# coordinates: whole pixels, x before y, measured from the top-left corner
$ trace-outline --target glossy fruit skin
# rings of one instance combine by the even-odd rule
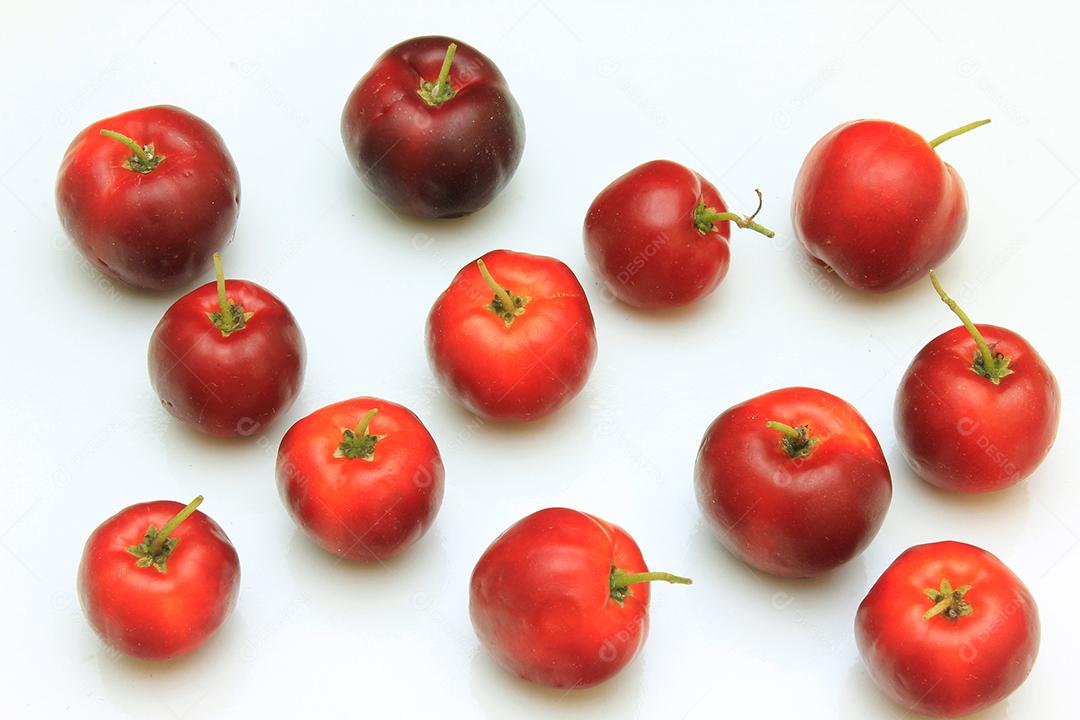
[[[727,212],[727,207],[716,188],[696,172],[671,161],[655,160],[636,167],[612,182],[594,200],[585,218],[583,233],[587,258],[594,272],[602,278],[608,291],[621,300],[635,307],[648,308],[670,307],[688,304],[712,292],[727,273],[730,259],[730,221],[714,223],[715,231],[701,233],[693,222],[694,212],[700,201],[719,212]]]
[[[841,124],[816,143],[806,158],[797,177],[793,195],[792,220],[795,233],[811,257],[832,269],[840,279],[853,288],[878,293],[890,292],[925,278],[929,270],[941,265],[961,243],[967,226],[967,200],[963,181],[953,167],[943,162],[935,149],[920,135],[896,123],[880,120],[862,120]]]
[[[628,572],[643,572],[647,569],[638,546],[624,530],[591,515],[566,508],[550,508],[533,513],[507,529],[485,551],[475,567],[470,582],[470,615],[475,632],[486,649],[501,666],[530,682],[558,688],[582,688],[594,686],[615,675],[633,659],[646,640],[648,625],[649,583],[634,584],[622,605],[611,598],[610,578],[613,565]]]
[[[263,287],[247,280],[226,280],[227,297],[253,314],[244,328],[226,336],[208,319],[208,313],[219,311],[216,285],[212,282],[197,288],[179,299],[168,309],[154,331],[149,344],[148,363],[152,385],[166,410],[192,428],[215,436],[249,436],[261,431],[279,415],[290,407],[301,387],[306,359],[304,339],[295,319],[283,302]]]
[[[514,293],[531,297],[523,312],[508,327],[503,319],[486,307],[494,297],[474,261],[463,268],[435,302],[428,318],[426,334],[428,358],[441,387],[470,411],[488,420],[534,420],[554,412],[580,392],[593,366],[597,350],[594,320],[584,290],[569,267],[554,258],[496,249],[481,257],[495,279]]]
[[[376,398],[360,397],[328,405],[296,422],[284,436],[277,457],[277,481],[280,494],[291,516],[317,544],[339,557],[362,560],[387,560],[416,542],[431,527],[443,499],[444,467],[434,440],[419,419],[404,406]],[[372,435],[383,436],[376,444],[371,460],[334,456],[346,428],[352,428],[372,409],[379,410],[368,427]]]
[[[912,547],[893,562],[876,582],[858,608],[855,623],[856,640],[862,659],[872,679],[890,699],[909,710],[936,717],[955,717],[973,713],[1000,702],[1020,686],[1031,671],[1040,645],[1040,624],[1037,606],[1028,589],[997,557],[977,547],[951,540]],[[972,585],[963,597],[974,607],[971,614],[952,619],[939,614],[926,621],[922,616],[934,604],[923,589],[937,588],[944,577],[955,587]]]
[[[212,254],[221,250],[233,237],[239,212],[240,186],[237,169],[220,135],[207,122],[174,106],[155,106],[127,112],[94,123],[76,136],[63,157],[56,184],[56,203],[62,225],[84,257],[105,276],[135,288],[160,291],[182,287],[202,276],[210,265]],[[158,167],[145,174],[122,167],[133,153],[119,141],[99,134],[101,129],[116,131],[144,145],[154,144],[155,153],[165,157]]]
[[[511,179],[520,161],[526,139],[523,116],[500,71],[486,56],[468,45],[448,37],[428,36],[409,39],[387,50],[352,90],[341,117],[341,133],[349,160],[367,187],[385,204],[396,212],[419,217],[446,218],[470,214],[488,205]],[[448,47],[452,42],[458,45],[448,78],[457,95],[435,107],[430,105],[417,93],[422,80],[436,81]]]
[[[695,484],[699,506],[723,547],[755,569],[785,577],[814,577],[837,567],[861,553],[878,532],[890,503],[892,491],[891,476],[876,436],[858,412],[842,399],[820,390],[796,387],[773,391],[733,406],[718,417],[705,432],[696,461]],[[783,435],[765,425],[772,420],[796,427],[805,425],[818,440],[807,457],[791,457],[783,446]]]
[[[978,346],[964,327],[960,325],[930,341],[916,356],[901,381],[896,398],[894,414],[898,441],[910,466],[923,480],[943,489],[967,493],[990,492],[1010,487],[1031,475],[1047,455],[1056,438],[1060,415],[1060,389],[1052,372],[1032,346],[1019,335],[1007,329],[991,325],[976,325],[992,349],[1012,359],[1010,366],[1013,371],[996,385],[971,370]]]
[[[153,501],[127,507],[99,526],[87,539],[78,570],[78,595],[89,623],[102,640],[121,652],[137,658],[160,660],[187,654],[198,648],[219,628],[235,607],[239,588],[240,571],[237,553],[224,531],[208,516],[197,510],[169,535],[180,540],[169,557],[164,574],[154,567],[136,567],[137,558],[125,549],[141,543],[149,527],[161,528],[185,506],[174,501]]]

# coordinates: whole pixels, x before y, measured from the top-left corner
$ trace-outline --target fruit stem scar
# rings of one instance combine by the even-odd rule
[[[943,577],[938,588],[928,588],[923,591],[935,604],[922,615],[924,620],[929,620],[940,614],[953,622],[960,617],[972,614],[974,609],[963,596],[972,588],[970,584],[953,589],[950,582]]]
[[[482,277],[487,285],[495,293],[495,299],[486,307],[502,318],[507,326],[511,325],[515,318],[525,312],[525,306],[530,298],[526,296],[516,296],[496,281],[493,277],[482,259],[477,259],[477,266]]]
[[[166,156],[155,154],[154,144],[143,146],[131,138],[118,132],[106,129],[100,129],[100,134],[120,142],[133,152],[133,156],[123,163],[123,168],[144,174],[148,174],[158,166],[164,160]]]
[[[334,457],[343,457],[351,459],[359,458],[370,461],[374,459],[375,445],[386,435],[373,435],[369,433],[369,425],[378,412],[378,408],[371,408],[359,421],[355,429],[344,429],[342,439],[334,453]]]
[[[994,352],[988,344],[984,337],[969,317],[945,291],[933,270],[929,272],[931,281],[940,298],[957,316],[974,340],[978,349],[978,353],[976,361],[972,367],[973,372],[983,376],[996,385],[1000,383],[1001,379],[1013,372],[1009,367],[1010,358]]]
[[[758,206],[752,214],[745,216],[730,212],[720,212],[713,208],[706,205],[703,199],[699,200],[693,214],[693,224],[701,234],[707,234],[715,229],[714,223],[724,221],[730,221],[740,228],[753,230],[771,238],[776,235],[773,231],[756,222],[755,219],[762,207],[763,201],[762,192],[758,189],[754,189],[758,199]]]
[[[776,421],[767,421],[765,424],[767,428],[781,433],[782,437],[781,443],[784,450],[792,458],[808,456],[813,446],[818,442],[818,438],[809,436],[809,428],[806,424],[795,427]]]
[[[456,43],[449,43],[437,80],[433,83],[422,79],[418,93],[430,106],[436,106],[454,97],[456,93],[451,86],[449,80],[450,69],[456,53],[457,47]]]
[[[942,143],[955,137],[992,122],[990,118],[977,121],[973,122],[945,133],[929,141],[930,148],[935,148]]]
[[[612,566],[609,582],[611,598],[621,604],[628,596],[632,594],[630,586],[641,583],[659,581],[677,584],[691,585],[693,581],[689,578],[684,577],[665,572],[652,572],[648,571],[635,573],[629,573],[615,566]]]

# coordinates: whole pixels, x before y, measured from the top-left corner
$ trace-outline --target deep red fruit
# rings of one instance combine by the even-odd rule
[[[382,202],[397,212],[422,217],[455,217],[471,213],[489,204],[510,180],[520,161],[526,136],[521,112],[498,68],[488,58],[470,46],[450,38],[433,36],[409,39],[387,50],[354,88],[343,110],[341,132],[349,159],[365,184]]]
[[[180,298],[167,310],[151,337],[149,348],[149,369],[151,382],[163,405],[171,414],[193,428],[215,436],[249,436],[259,431],[290,406],[300,390],[305,364],[304,339],[291,312],[277,297],[254,282],[224,279],[218,257],[214,256],[218,281],[201,286]]]
[[[481,643],[501,666],[530,682],[560,688],[581,688],[593,686],[615,675],[636,656],[648,633],[649,582],[659,580],[689,585],[690,580],[666,573],[648,571],[637,544],[624,530],[591,515],[563,508],[549,508],[525,517],[500,535],[485,551],[473,571],[470,584],[470,618]]]
[[[222,529],[212,519],[195,509],[202,501],[201,495],[186,507],[174,501],[156,501],[129,506],[99,526],[87,540],[78,571],[78,595],[90,625],[105,642],[125,654],[146,659],[168,659],[196,650],[218,629],[234,608],[239,588],[240,569],[237,553]]]
[[[716,188],[696,172],[671,161],[655,160],[636,167],[612,182],[594,200],[585,218],[583,234],[588,261],[613,295],[631,305],[646,308],[678,306],[692,302],[712,292],[728,272],[730,224],[753,229],[772,238],[773,232],[753,221],[758,212],[746,217],[730,212]]]
[[[890,503],[892,488],[890,472],[875,435],[858,412],[842,399],[817,389],[795,387],[773,391],[734,406],[719,416],[706,431],[697,457],[695,479],[698,503],[723,547],[754,568],[773,574],[790,577],[812,577],[829,571],[861,553],[878,532]]]
[[[282,498],[295,521],[323,548],[341,557],[365,560],[385,560],[401,552],[420,538],[432,525],[443,498],[444,467],[434,440],[419,419],[404,406],[376,398],[360,397],[328,405],[296,422],[282,439],[277,458],[277,483]]]
[[[1007,329],[990,325],[974,325],[953,300],[949,298],[932,272],[930,276],[940,296],[964,323],[932,340],[918,353],[902,379],[895,401],[895,423],[898,439],[906,459],[918,475],[931,484],[949,490],[972,493],[995,491],[1014,485],[1033,473],[1048,453],[1056,437],[1060,415],[1060,391],[1054,375],[1033,347],[1021,336]]]
[[[860,120],[841,125],[825,136],[811,149],[798,174],[793,194],[792,219],[795,233],[812,257],[830,268],[850,287],[873,292],[888,292],[910,284],[947,259],[960,244],[967,226],[967,201],[963,181],[953,167],[942,161],[934,148],[942,142],[991,121],[985,120],[972,123],[927,142],[918,134],[896,123],[879,120]]]
[[[57,179],[56,202],[61,222],[79,250],[102,274],[133,287],[150,290],[174,289],[192,282],[208,268],[212,254],[221,250],[233,237],[239,211],[240,190],[237,169],[219,134],[203,120],[175,106],[157,106],[130,111],[95,123],[78,134],[64,155]]]
[[[859,651],[872,679],[889,698],[910,711],[937,717],[955,717],[979,711],[1000,702],[1020,686],[1033,668],[1040,642],[1040,621],[1035,601],[1023,583],[996,556],[969,544],[949,541],[915,546],[904,552],[878,579],[858,608],[854,627]]]
[[[427,322],[427,351],[434,373],[448,393],[472,412],[490,420],[533,420],[554,412],[581,391],[596,359],[595,323],[585,293],[570,267],[553,258],[495,249],[462,269],[434,304]]]

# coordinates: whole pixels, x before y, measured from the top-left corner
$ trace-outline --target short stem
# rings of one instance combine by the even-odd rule
[[[362,439],[368,437],[368,426],[378,412],[378,408],[373,408],[364,415],[359,422],[354,431],[355,437]]]
[[[141,163],[148,165],[152,162],[153,156],[147,152],[143,146],[131,138],[120,133],[111,130],[101,129],[100,134],[118,141],[128,147],[139,161]]]
[[[990,118],[973,122],[945,133],[929,141],[929,145],[933,148],[935,148],[942,143],[955,137],[992,122]]]
[[[967,315],[952,298],[948,296],[938,279],[935,272],[931,270],[929,274],[932,284],[943,302],[956,314],[976,343],[983,360],[983,364],[986,371],[992,374],[996,371],[997,362],[991,349],[981,333]]]
[[[213,260],[215,271],[217,292],[220,312],[221,316],[221,329],[226,335],[235,329],[235,322],[231,306],[227,298],[225,280],[220,253],[213,253]]]
[[[679,576],[665,572],[649,572],[629,573],[617,568],[612,572],[611,586],[616,589],[626,588],[634,584],[658,581],[662,581],[674,584],[682,584],[687,585],[692,584],[692,580],[688,578]]]
[[[169,538],[170,534],[196,510],[203,501],[203,496],[198,496],[175,515],[160,529],[149,548],[149,554],[152,558],[158,555]]]
[[[477,259],[477,266],[485,282],[500,300],[507,310],[512,312],[515,306],[512,298],[508,291],[495,280],[488,270],[483,260],[484,259]]]
[[[443,92],[448,80],[451,67],[457,48],[456,43],[450,43],[447,49],[437,80],[432,89],[431,94],[433,98],[439,98]]]
[[[771,429],[775,430],[793,439],[800,439],[803,434],[797,429],[789,425],[775,421],[767,421],[766,426]]]

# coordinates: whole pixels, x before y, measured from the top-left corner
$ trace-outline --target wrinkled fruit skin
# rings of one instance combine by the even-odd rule
[[[470,582],[470,615],[475,632],[486,649],[501,666],[530,682],[557,688],[583,688],[598,684],[617,674],[639,652],[648,632],[649,583],[635,584],[621,606],[611,596],[610,574],[613,566],[634,573],[648,570],[638,547],[625,531],[594,516],[563,508],[549,508],[525,517],[503,533],[487,548],[475,567]]]
[[[714,224],[714,230],[703,235],[693,223],[694,212],[700,201],[719,212],[727,212],[727,207],[716,188],[696,172],[671,161],[657,160],[636,167],[614,181],[599,194],[587,212],[583,233],[587,258],[594,272],[602,278],[606,287],[615,297],[635,307],[648,308],[671,307],[690,303],[712,292],[727,273],[730,257],[730,222],[725,220]]]
[[[444,468],[434,440],[419,419],[404,406],[376,398],[362,397],[331,404],[297,421],[284,436],[277,457],[277,482],[281,497],[292,517],[316,543],[331,553],[348,559],[383,560],[393,557],[418,540],[431,527],[443,498]],[[375,445],[372,458],[335,456],[346,428],[352,429],[373,407],[379,411],[367,427],[371,434],[382,437]]]
[[[142,543],[150,524],[160,529],[185,506],[168,500],[131,505],[100,525],[87,540],[78,571],[78,595],[89,623],[102,640],[121,652],[137,658],[160,660],[187,654],[198,648],[218,629],[234,608],[238,596],[240,571],[237,553],[223,530],[208,516],[196,510],[170,535],[180,540],[168,558],[164,574],[154,567],[136,567],[137,558],[125,548]]]
[[[203,120],[175,106],[157,106],[130,111],[95,123],[78,134],[65,153],[57,178],[56,203],[62,226],[84,257],[106,277],[139,289],[160,291],[183,287],[205,274],[214,253],[219,251],[232,239],[239,214],[240,187],[237,169],[219,134]],[[154,144],[156,154],[166,157],[155,169],[145,174],[122,167],[133,152],[119,141],[99,134],[101,129],[116,131],[144,145]]]
[[[522,113],[497,67],[479,51],[452,38],[432,36],[406,40],[385,52],[351,92],[342,114],[341,131],[348,158],[367,187],[385,204],[396,212],[419,217],[446,218],[470,214],[488,205],[511,179],[520,161],[526,139]],[[433,107],[417,94],[421,80],[436,81],[450,42],[459,45],[448,77],[457,96]]]
[[[594,364],[597,350],[594,320],[584,291],[570,267],[553,258],[497,249],[481,257],[495,280],[513,293],[531,297],[523,312],[509,325],[487,307],[494,297],[474,261],[462,269],[434,304],[428,318],[426,336],[429,361],[442,387],[470,411],[488,420],[534,420],[554,412],[580,392]]]
[[[936,717],[956,717],[973,713],[999,703],[1019,687],[1031,671],[1040,645],[1040,623],[1036,603],[1025,585],[996,556],[969,544],[948,541],[915,546],[904,552],[878,579],[858,608],[854,625],[858,649],[871,678],[892,701],[914,712]],[[928,588],[938,588],[943,577],[954,587],[972,586],[964,595],[974,612],[953,619],[940,615],[922,619],[934,603],[923,591]]]
[[[216,285],[212,281],[183,296],[167,310],[151,336],[148,363],[152,385],[166,410],[192,428],[216,436],[250,436],[261,431],[292,404],[301,387],[306,359],[304,339],[293,316],[284,303],[266,289],[247,280],[226,280],[227,297],[254,314],[244,328],[224,337],[206,314],[219,311]]]
[[[943,162],[934,148],[918,134],[898,124],[880,120],[860,120],[840,125],[816,143],[803,163],[796,180],[793,197],[792,220],[795,233],[811,257],[830,268],[852,288],[878,293],[893,291],[921,279],[947,259],[960,244],[967,226],[967,203],[964,183],[954,168]]]
[[[894,425],[903,454],[917,475],[933,485],[947,490],[970,493],[996,491],[1016,484],[1033,473],[1047,455],[1056,438],[1060,415],[1060,389],[1052,372],[1032,346],[1019,335],[1007,329],[990,325],[976,325],[993,350],[1011,358],[1012,374],[1006,376],[996,385],[971,370],[978,347],[963,325],[947,331],[927,344],[916,356],[901,381],[896,397]]]
[[[752,567],[771,574],[788,577],[812,577],[827,572],[861,553],[878,532],[890,503],[892,491],[891,476],[876,436],[858,412],[842,399],[816,389],[795,387],[772,391],[732,407],[719,416],[706,431],[697,456],[695,482],[698,504],[723,547]],[[782,445],[783,435],[765,425],[771,420],[795,427],[806,425],[817,441],[806,457],[791,457]]]

